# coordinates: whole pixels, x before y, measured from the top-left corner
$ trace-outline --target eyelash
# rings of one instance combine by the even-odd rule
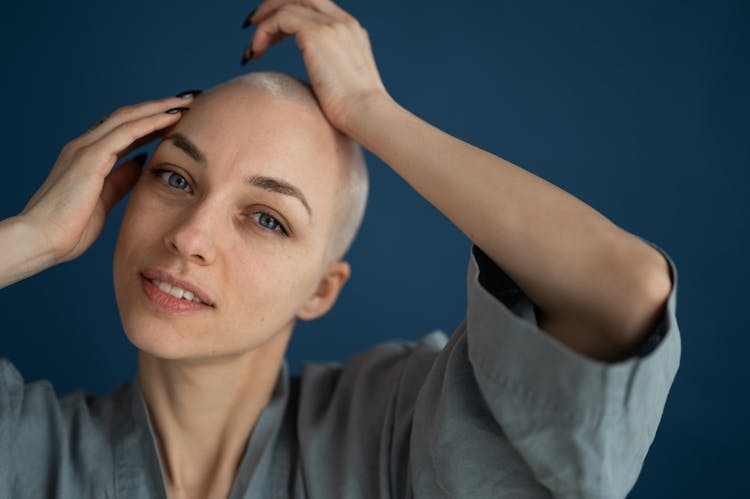
[[[192,188],[189,185],[184,177],[178,173],[168,169],[158,168],[152,168],[150,171],[154,177],[162,182],[165,186],[184,191],[185,192],[192,192]],[[264,226],[260,224],[260,220],[257,220],[258,225],[262,228],[271,232],[278,232],[284,236],[288,236],[289,234],[287,230],[279,220],[270,213],[263,211],[256,211],[249,216],[253,219],[255,215],[266,216],[272,219],[276,224],[276,228],[272,229]],[[170,185],[167,180],[165,180],[163,176],[165,173],[177,175],[184,180],[186,184],[191,189],[189,191]]]
[[[166,181],[162,176],[165,173],[173,174],[178,176],[184,180],[189,187],[190,187],[185,178],[181,175],[173,171],[168,169],[152,168],[151,172],[157,179],[161,179],[167,186],[172,187],[176,189],[183,190],[169,184],[167,179]],[[187,192],[192,192],[192,188],[190,188],[190,191],[184,191]]]

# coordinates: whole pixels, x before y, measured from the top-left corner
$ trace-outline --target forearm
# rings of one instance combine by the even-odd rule
[[[55,261],[54,253],[41,234],[29,225],[20,217],[16,216],[0,221],[0,253],[2,257],[0,261],[0,289],[38,273],[53,265]]]
[[[586,317],[590,324],[616,324],[634,320],[628,315],[639,306],[634,301],[642,298],[655,275],[666,274],[666,263],[658,252],[645,242],[621,229],[593,209],[570,194],[542,179],[496,156],[457,139],[424,122],[388,99],[371,99],[348,121],[346,132],[389,165],[481,248],[521,287],[533,303],[548,316],[571,316]]]

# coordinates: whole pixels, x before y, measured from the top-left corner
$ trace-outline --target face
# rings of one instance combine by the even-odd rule
[[[290,333],[296,318],[311,319],[328,311],[349,273],[345,262],[326,262],[327,241],[335,232],[334,215],[337,180],[344,165],[338,133],[330,126],[319,110],[292,100],[275,97],[242,84],[230,84],[202,94],[160,144],[134,187],[124,216],[114,256],[115,292],[123,326],[130,341],[142,350],[162,358],[193,359],[242,354]],[[152,284],[153,277],[175,278],[201,290],[208,305],[196,304],[185,297],[170,299]]]

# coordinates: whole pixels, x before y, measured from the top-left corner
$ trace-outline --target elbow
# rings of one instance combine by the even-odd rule
[[[654,330],[661,320],[666,312],[667,303],[673,287],[673,283],[669,264],[659,252],[651,248],[658,258],[656,262],[649,265],[640,265],[640,281],[636,284],[627,316],[617,329],[617,339],[624,351],[633,351],[643,344]]]

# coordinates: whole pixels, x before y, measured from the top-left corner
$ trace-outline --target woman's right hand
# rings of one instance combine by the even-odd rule
[[[117,161],[135,149],[163,134],[165,129],[178,121],[182,113],[192,101],[192,95],[145,102],[121,108],[110,115],[89,131],[65,145],[46,180],[29,201],[18,217],[36,230],[50,246],[44,249],[52,254],[55,263],[69,261],[81,255],[98,237],[105,223],[106,217],[113,206],[129,192],[138,180],[145,157],[128,160],[112,171]]]

